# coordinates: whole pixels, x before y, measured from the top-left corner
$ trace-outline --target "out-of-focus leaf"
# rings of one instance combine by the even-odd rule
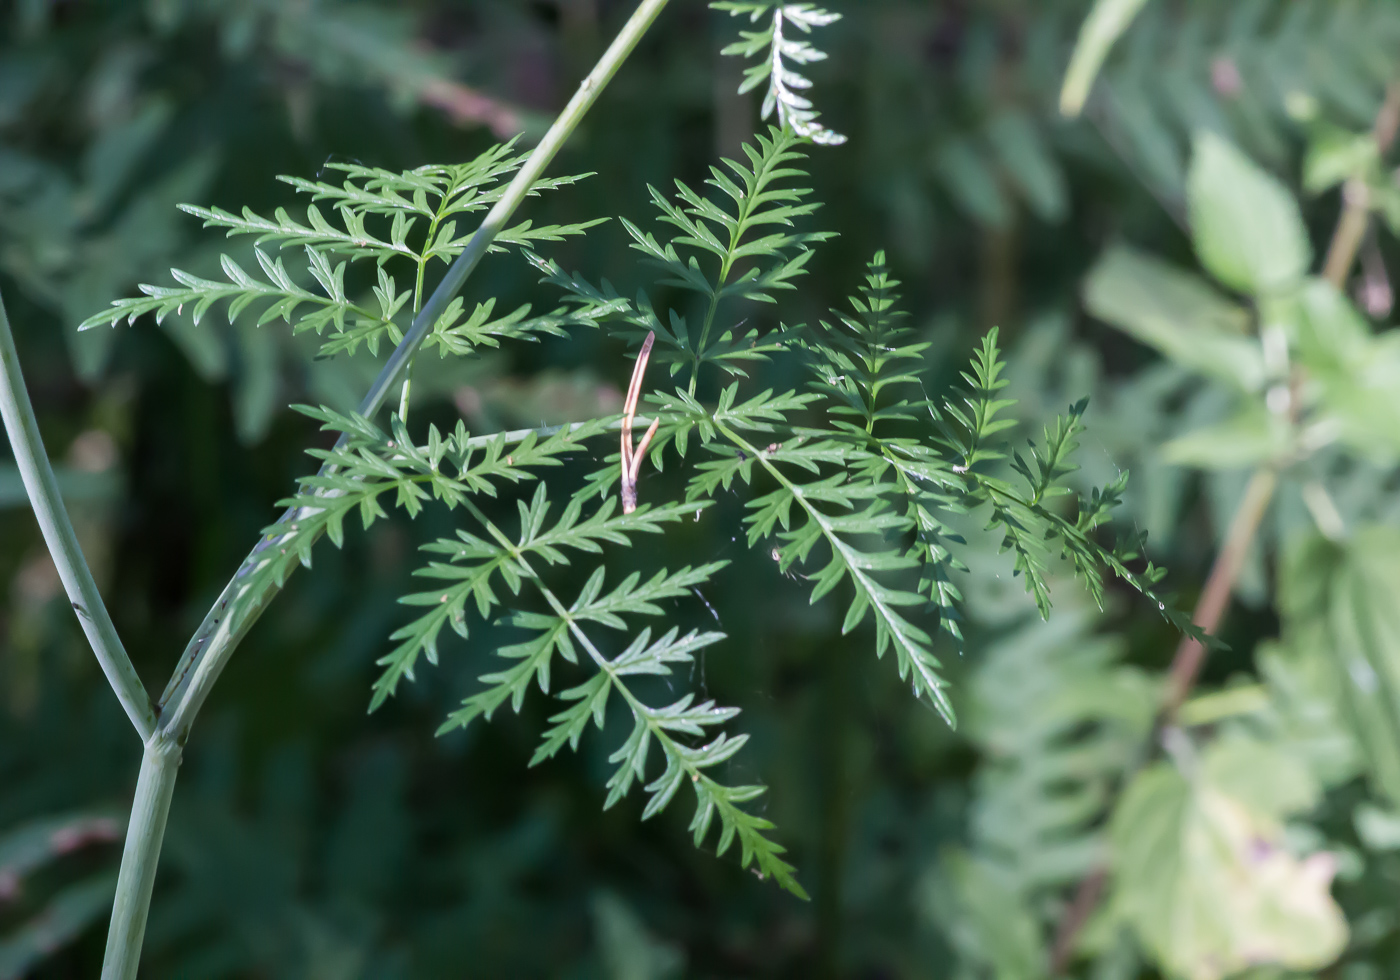
[[[36,916],[0,940],[0,980],[17,980],[57,950],[67,945],[107,912],[115,892],[116,874],[102,874],[64,889]]]
[[[278,406],[279,386],[279,337],[272,328],[247,326],[237,334],[241,356],[235,377],[234,394],[235,419],[240,440],[246,444],[256,444],[265,436]]]
[[[966,729],[986,760],[976,779],[974,800],[969,816],[974,852],[949,851],[926,882],[927,909],[966,960],[1005,980],[1044,976],[1047,969],[1042,899],[1083,878],[1104,858],[1103,819],[1111,805],[1112,793],[1149,731],[1160,697],[1156,686],[1144,672],[1121,663],[1122,646],[1115,638],[1095,635],[1090,612],[1060,608],[1050,622],[1033,622],[1011,633],[989,650],[971,680]]]
[[[1300,859],[1284,847],[1283,818],[1315,803],[1318,791],[1305,766],[1276,747],[1244,736],[1231,736],[1212,744],[1189,776],[1165,761],[1141,772],[1129,785],[1110,824],[1115,860],[1114,906],[1169,972],[1193,980],[1217,980],[1247,968],[1274,965],[1294,970],[1319,969],[1334,960],[1347,945],[1347,922],[1328,892],[1336,860],[1323,852]]]
[[[1255,392],[1263,385],[1264,371],[1260,345],[1242,335],[1250,320],[1247,311],[1228,300],[1201,278],[1124,245],[1109,248],[1088,276],[1084,288],[1084,302],[1089,312],[1155,349],[1177,364],[1226,382],[1243,391]]]
[[[1216,470],[1235,470],[1252,467],[1279,457],[1289,449],[1290,435],[1288,424],[1256,402],[1247,402],[1236,415],[1221,422],[1187,433],[1168,442],[1161,449],[1163,460],[1173,464]]]
[[[1207,131],[1197,132],[1193,142],[1193,157],[1187,183],[1191,227],[1196,250],[1202,264],[1227,286],[1257,296],[1280,292],[1299,282],[1311,261],[1311,249],[1296,201],[1286,188],[1223,138]]]
[[[1290,646],[1306,654],[1322,657],[1332,667],[1332,690],[1339,713],[1361,747],[1372,788],[1400,806],[1400,603],[1400,529],[1375,525],[1357,528],[1345,545],[1337,545],[1317,536],[1298,543],[1287,552],[1280,577],[1280,604],[1285,617],[1285,635]]]
[[[970,217],[987,226],[1002,228],[1011,218],[1011,207],[997,180],[995,169],[967,139],[955,139],[944,146],[936,157],[936,170],[953,199]]]
[[[1288,305],[1288,317],[1293,323],[1299,361],[1307,368],[1309,380],[1328,423],[1351,449],[1384,464],[1400,458],[1400,333],[1372,336],[1369,325],[1347,298],[1325,280],[1311,279],[1301,291],[1296,302]]]
[[[1172,204],[1179,204],[1185,182],[1185,169],[1181,144],[1139,83],[1129,79],[1116,79],[1105,88],[1108,96],[1105,102],[1112,126],[1119,130],[1125,139],[1129,158],[1134,161],[1142,179],[1150,188],[1168,197]]]
[[[1261,720],[1274,743],[1285,747],[1290,755],[1305,762],[1316,780],[1327,787],[1335,787],[1355,778],[1363,769],[1362,750],[1346,719],[1344,706],[1339,696],[1339,676],[1327,651],[1314,645],[1304,648],[1301,644],[1269,642],[1261,645],[1255,655],[1259,670],[1265,679],[1268,693],[1268,708]]]
[[[1374,135],[1368,132],[1356,134],[1334,126],[1319,126],[1309,143],[1303,166],[1303,186],[1309,193],[1318,194],[1353,177],[1366,177],[1378,167],[1380,160],[1379,150]]]
[[[1367,848],[1374,851],[1391,851],[1400,850],[1400,814],[1366,803],[1357,807],[1353,815],[1353,820],[1358,836]]]
[[[942,857],[938,878],[929,881],[927,899],[931,913],[948,929],[948,937],[964,962],[984,965],[987,975],[1000,980],[1034,980],[1048,976],[1048,957],[1039,924],[1003,867],[962,850],[951,849]]]
[[[1093,83],[1110,49],[1131,23],[1145,4],[1145,0],[1096,0],[1095,5],[1083,23],[1060,93],[1060,110],[1065,116],[1075,117],[1081,112]]]
[[[656,940],[633,910],[621,898],[609,893],[604,893],[595,897],[592,908],[600,954],[607,980],[670,980],[684,974],[685,955],[678,947]]]
[[[1044,221],[1057,224],[1065,219],[1068,209],[1068,194],[1062,169],[1047,145],[1043,136],[1023,112],[1007,112],[999,115],[989,123],[987,133],[1005,171],[1034,213]]]
[[[200,194],[215,172],[217,158],[211,153],[199,154],[137,194],[127,206],[120,210],[108,231],[86,239],[71,274],[61,284],[60,300],[65,321],[62,331],[79,376],[93,383],[106,367],[115,340],[114,331],[76,331],[72,326],[122,292],[154,262],[166,257],[180,245],[182,236],[176,202]],[[73,206],[82,205],[79,196]]]
[[[163,98],[153,97],[130,119],[107,128],[89,147],[84,157],[82,170],[84,182],[80,192],[80,208],[86,214],[97,215],[107,208],[123,189],[133,172],[166,128],[173,111],[171,104]]]
[[[35,870],[51,861],[94,843],[109,843],[120,839],[122,829],[120,823],[111,817],[103,814],[79,813],[40,819],[6,832],[0,839],[0,903],[9,898],[18,890],[23,879]]]
[[[1195,696],[1183,704],[1177,714],[1178,721],[1185,726],[1199,726],[1215,724],[1223,720],[1253,714],[1267,709],[1270,703],[1267,690],[1263,685],[1249,684]]]

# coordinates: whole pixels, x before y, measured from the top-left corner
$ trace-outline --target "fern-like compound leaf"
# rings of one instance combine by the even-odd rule
[[[721,53],[749,58],[762,55],[760,60],[746,69],[740,93],[751,91],[766,82],[768,86],[762,109],[762,118],[767,119],[776,111],[781,126],[818,144],[839,145],[846,142],[846,137],[827,128],[821,121],[810,99],[798,93],[811,89],[812,82],[793,68],[793,64],[805,66],[826,59],[827,55],[803,37],[794,35],[791,28],[809,36],[814,28],[829,26],[842,16],[809,3],[735,2],[721,0],[710,4],[711,8],[728,12],[733,16],[748,16],[751,23],[768,17],[767,27],[757,31],[740,31],[741,40],[724,48]]]

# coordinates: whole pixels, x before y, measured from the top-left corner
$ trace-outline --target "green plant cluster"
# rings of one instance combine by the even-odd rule
[[[545,178],[464,295],[439,316],[383,418],[357,415],[353,405],[503,189],[539,128],[519,79],[543,61],[567,79],[598,50],[618,8],[564,1],[535,6],[479,2],[461,22],[443,6],[160,3],[60,18],[16,4],[1,63],[0,142],[0,280],[66,499],[142,675],[174,672],[172,704],[196,659],[170,661],[250,540],[260,541],[230,625],[262,615],[196,729],[172,813],[146,945],[151,970],[186,976],[560,976],[1383,977],[1394,971],[1400,935],[1390,910],[1400,841],[1395,467],[1400,446],[1387,296],[1396,192],[1374,123],[1393,73],[1394,12],[1386,3],[1095,4],[1130,20],[1087,89],[1081,121],[1059,120],[1054,101],[1089,4],[942,6],[720,3],[713,16],[672,9],[568,149],[558,178]],[[96,971],[134,763],[120,713],[79,651],[70,609],[46,575],[15,474],[0,469],[7,602],[0,653],[0,977]],[[1204,588],[1243,498],[1264,484],[1272,494],[1243,555],[1221,638],[1180,710],[1161,713],[1186,605],[1158,590]],[[631,513],[619,506],[622,394],[650,336],[635,434],[655,422]],[[488,137],[444,122],[442,94],[461,66],[476,92],[501,93]],[[1322,274],[1348,201],[1362,204],[1355,274],[1333,283]],[[111,118],[69,110],[119,80]],[[418,53],[460,35],[469,59]]]

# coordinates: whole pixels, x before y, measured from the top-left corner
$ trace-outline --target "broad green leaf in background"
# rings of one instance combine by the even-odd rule
[[[1400,332],[1373,335],[1367,322],[1345,296],[1324,280],[1310,278],[1294,300],[1283,305],[1294,333],[1298,359],[1306,369],[1310,393],[1316,397],[1321,411],[1320,424],[1355,451],[1385,465],[1400,458]]]
[[[1060,96],[1060,112],[1066,116],[1075,117],[1081,112],[1095,78],[1112,46],[1128,27],[1143,7],[1147,0],[1098,0],[1083,24],[1063,84]]]
[[[1243,404],[1235,415],[1223,421],[1189,432],[1166,443],[1161,450],[1163,459],[1168,463],[1205,469],[1234,470],[1256,466],[1282,456],[1290,446],[1290,429],[1285,421],[1269,411],[1259,401],[1250,401]]]
[[[1142,771],[1128,787],[1114,815],[1110,830],[1115,860],[1114,907],[1171,974],[1192,980],[1217,980],[1247,968],[1274,965],[1294,970],[1316,970],[1333,961],[1345,947],[1349,930],[1329,891],[1336,860],[1324,852],[1300,858],[1285,848],[1283,818],[1314,806],[1320,792],[1305,765],[1277,747],[1237,733],[1217,740],[1185,772],[1166,761]]]
[[[1380,153],[1375,137],[1371,132],[1354,133],[1336,126],[1319,124],[1312,136],[1304,161],[1302,183],[1305,190],[1312,194],[1318,194],[1353,177],[1364,178],[1376,171],[1380,163]]]
[[[1335,700],[1337,712],[1360,745],[1371,787],[1394,805],[1400,805],[1400,603],[1400,529],[1386,526],[1358,527],[1343,546],[1316,536],[1295,544],[1286,554],[1280,578],[1280,597],[1286,642],[1298,657],[1318,657],[1331,668],[1328,691]]]
[[[1338,696],[1339,677],[1330,658],[1317,648],[1303,649],[1283,642],[1265,642],[1256,650],[1256,663],[1266,682],[1266,703],[1261,712],[1250,720],[1261,724],[1271,742],[1281,747],[1292,757],[1305,762],[1316,780],[1329,789],[1344,784],[1360,774],[1364,767],[1361,748],[1345,716],[1345,708]]]
[[[1311,261],[1311,249],[1297,204],[1289,190],[1222,137],[1208,131],[1197,131],[1193,145],[1193,157],[1186,184],[1192,233],[1198,256],[1205,267],[1227,286],[1258,297],[1280,292],[1298,283]]]
[[[1084,285],[1084,302],[1089,312],[1184,367],[1225,382],[1244,392],[1258,392],[1265,376],[1259,344],[1244,335],[1249,325],[1249,312],[1226,298],[1202,278],[1121,244],[1108,249],[1090,273]]]

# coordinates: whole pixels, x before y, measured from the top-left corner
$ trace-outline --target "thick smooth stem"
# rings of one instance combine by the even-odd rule
[[[121,863],[101,976],[102,980],[136,980],[155,877],[182,751],[177,743],[158,735],[147,743],[140,770]]]
[[[643,0],[541,141],[431,295],[359,406],[360,414],[372,418],[403,377],[418,348],[531,189],[665,6],[669,0]],[[241,580],[263,560],[262,551],[283,543],[288,535],[274,532],[264,537],[235,574],[192,637],[161,701],[173,706],[161,729],[182,738],[232,653],[280,586],[270,586],[257,594],[243,593]],[[282,516],[279,525],[290,525],[299,515],[295,507]]]
[[[6,311],[0,298],[0,411],[26,492],[71,605],[114,692],[143,741],[149,738],[156,727],[156,710],[122,644],[82,552],[41,439],[33,409],[23,378]]]

